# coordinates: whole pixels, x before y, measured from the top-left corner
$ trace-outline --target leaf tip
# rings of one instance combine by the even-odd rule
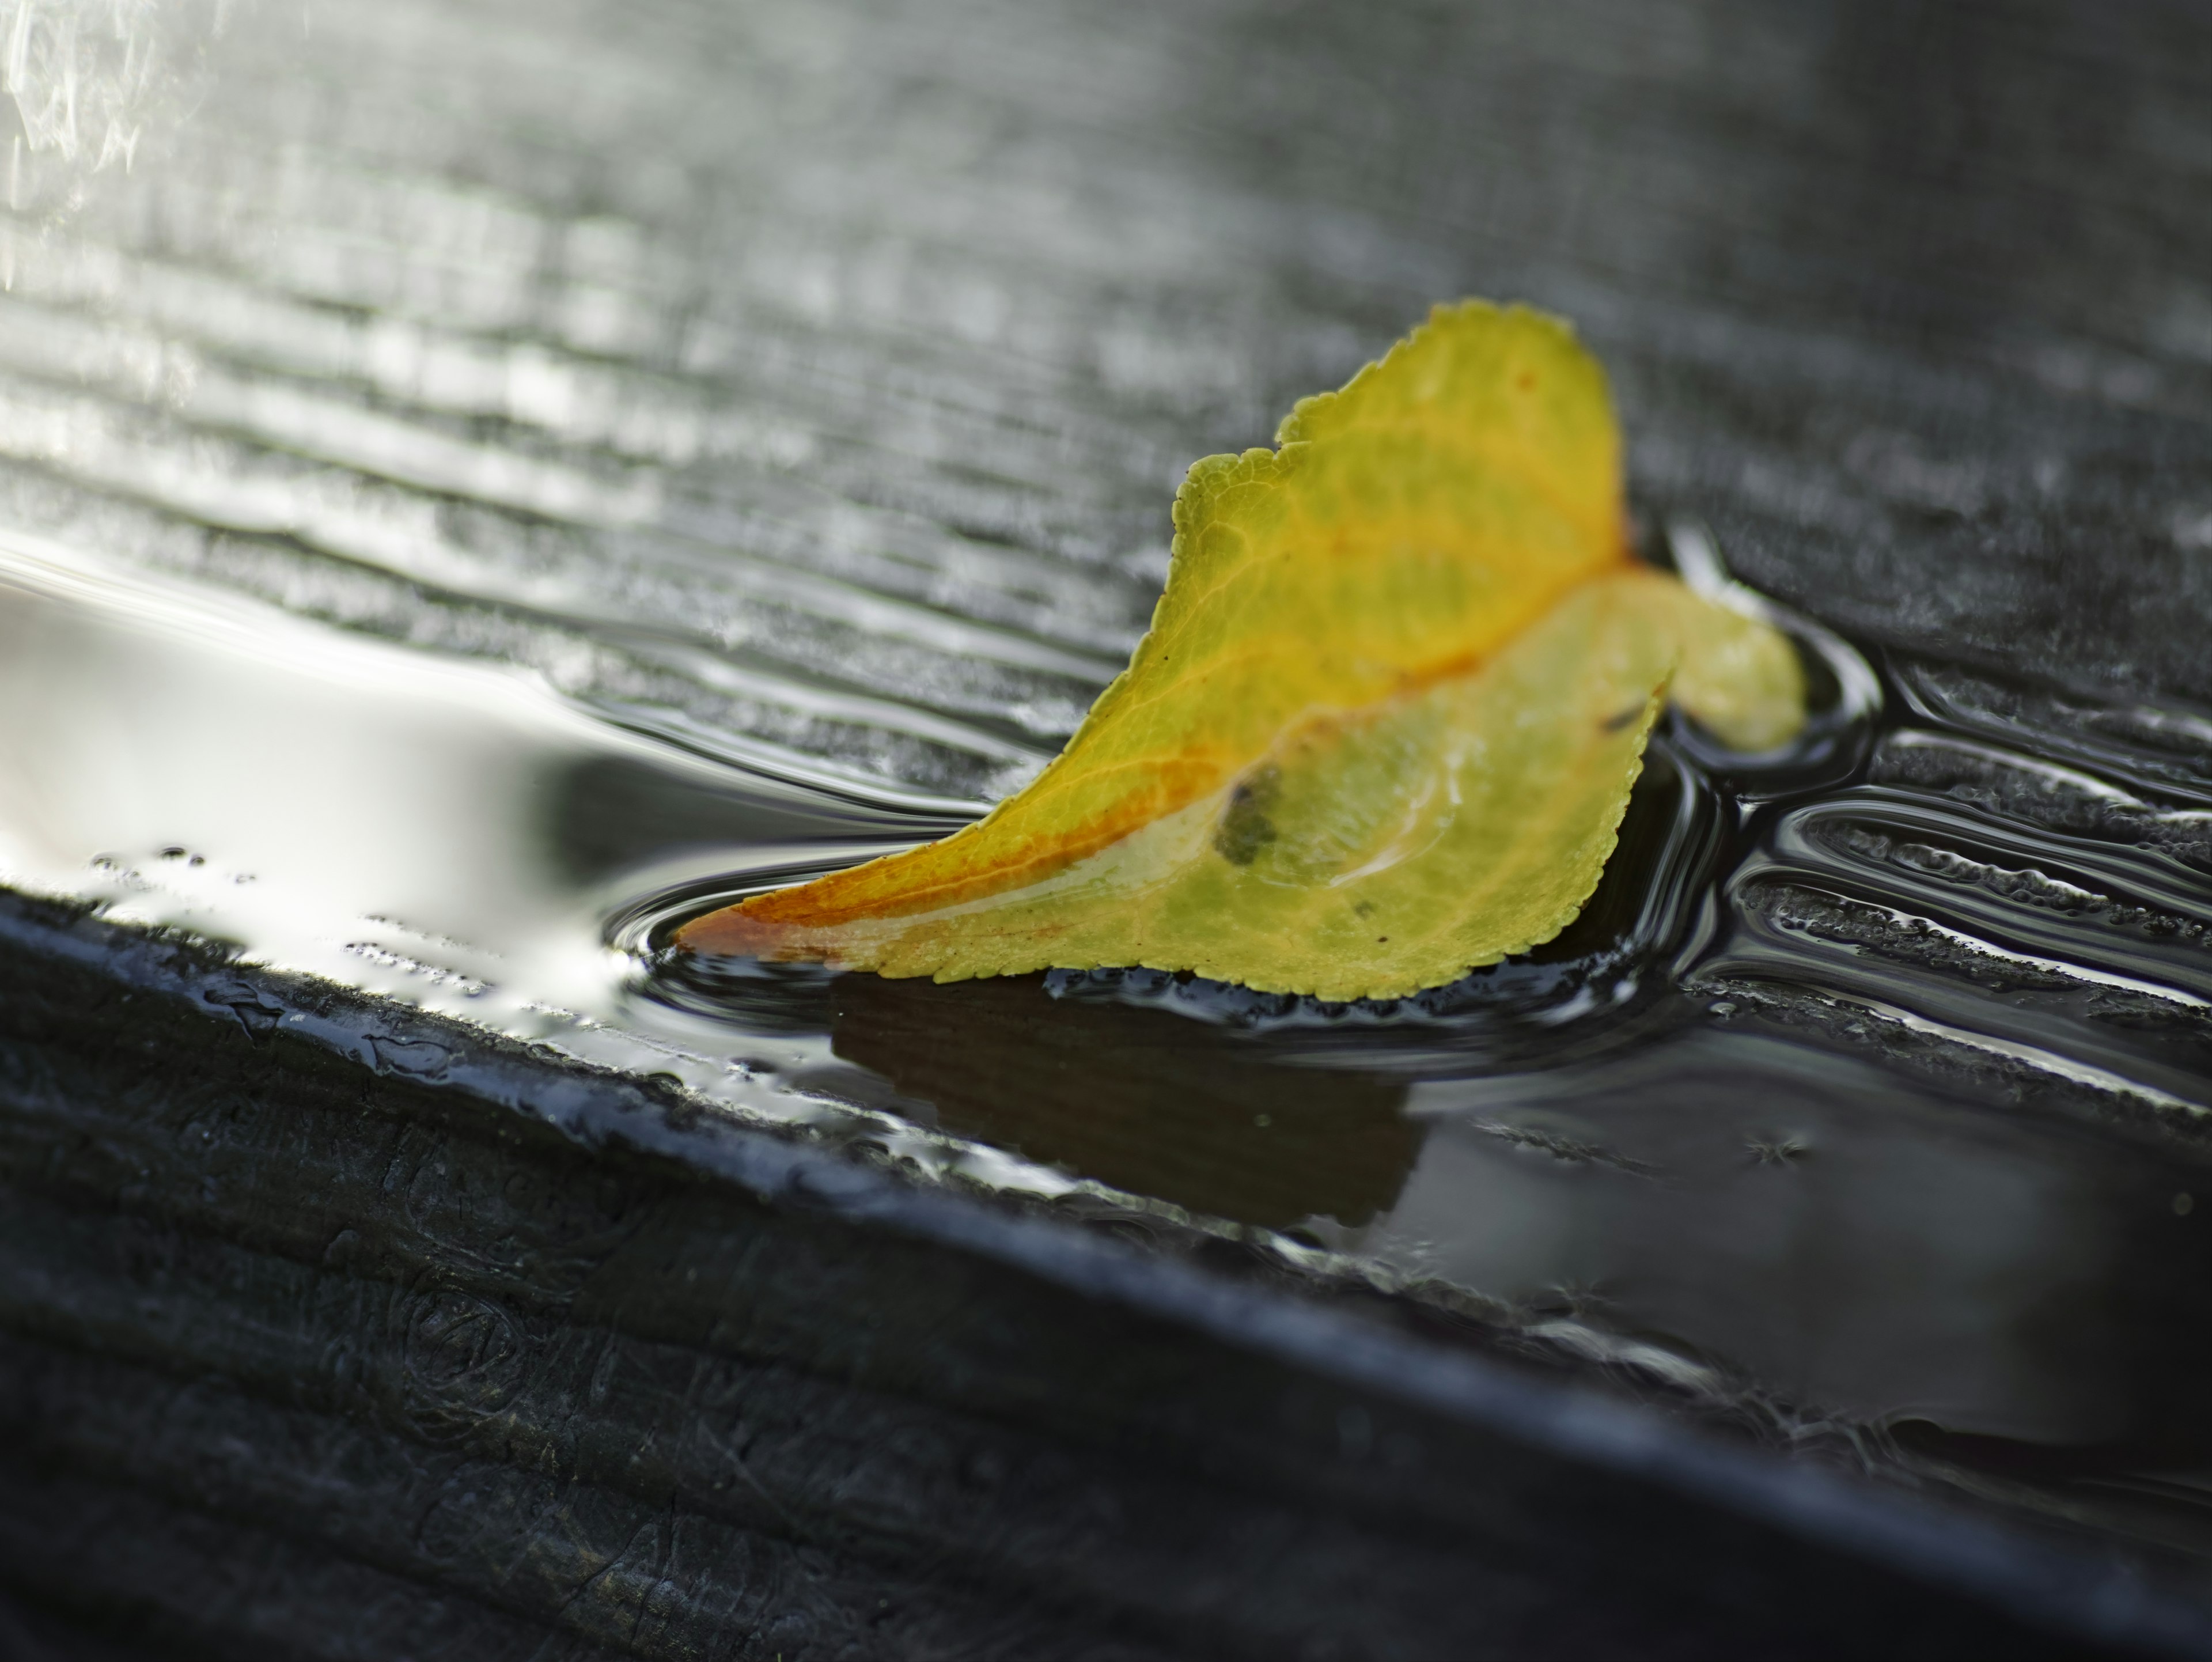
[[[764,927],[744,913],[740,905],[729,905],[682,924],[672,937],[672,945],[680,951],[707,956],[759,956],[762,947],[771,944],[765,937],[781,931]]]

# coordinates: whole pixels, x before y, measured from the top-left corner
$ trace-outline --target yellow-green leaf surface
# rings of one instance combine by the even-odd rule
[[[1055,967],[1139,965],[1334,999],[1401,995],[1552,938],[1581,910],[1608,857],[1651,724],[1668,694],[1729,745],[1760,750],[1788,740],[1804,720],[1801,670],[1786,639],[1633,562],[1623,533],[1620,439],[1600,368],[1557,320],[1473,301],[1445,308],[1339,392],[1304,400],[1282,426],[1277,447],[1199,461],[1177,495],[1170,575],[1148,634],[1061,755],[1026,789],[950,838],[710,914],[680,932],[681,947],[949,980]]]

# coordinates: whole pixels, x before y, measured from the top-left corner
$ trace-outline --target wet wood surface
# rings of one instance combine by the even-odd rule
[[[1444,296],[1521,297],[1572,317],[1613,374],[1644,522],[1703,521],[1742,576],[1835,626],[1933,666],[1959,697],[2061,725],[2078,697],[2198,720],[2212,693],[2212,25],[2199,7],[1292,4],[471,4],[242,11],[222,35],[171,42],[184,95],[127,175],[33,148],[8,228],[12,288],[0,305],[0,506],[10,522],[434,650],[535,667],[584,703],[704,749],[817,757],[883,787],[980,801],[1050,754],[1141,626],[1163,571],[1168,494],[1191,457],[1265,441],[1293,398],[1339,380]],[[597,1075],[12,899],[0,955],[0,1581],[17,1604],[0,1655],[405,1657],[1454,1657],[2212,1653],[2212,1607],[2188,1566],[1917,1495],[1861,1492],[1660,1422],[1550,1415],[1571,1375],[1467,1349],[1435,1313],[1304,1288],[1214,1238],[906,1190],[877,1162],[702,1129],[649,1084]],[[927,1053],[928,994],[877,989],[861,1059],[1009,1132]],[[1188,1191],[1272,1221],[1307,1204],[1239,1189],[1233,1151]],[[406,1065],[418,1040],[458,1058],[434,1077]],[[1374,1184],[1355,1160],[1337,1174],[1354,1210]]]

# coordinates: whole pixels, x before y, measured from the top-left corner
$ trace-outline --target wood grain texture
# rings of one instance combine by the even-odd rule
[[[590,1075],[314,983],[243,980],[217,959],[11,900],[0,908],[0,1586],[118,1642],[198,1655],[979,1658],[1646,1657],[1691,1639],[1774,1654],[1849,1657],[1875,1631],[1901,1655],[2073,1656],[2078,1645],[1992,1610],[1971,1575],[1987,1523],[1903,1501],[1869,1512],[1827,1480],[1646,1442],[1633,1412],[1589,1400],[1559,1415],[1526,1363],[1467,1361],[1468,1342],[1350,1290],[1315,1306],[1231,1244],[1164,1229],[1147,1250],[909,1186],[861,1162],[674,1111],[635,1081]],[[2002,1584],[2078,1628],[2115,1574],[2048,1533],[2006,1535]],[[2106,1632],[2138,1640],[2191,1634],[2190,1611],[2137,1592]],[[432,1048],[457,1058],[434,1084],[411,1062]],[[1441,1361],[1443,1391],[1407,1389]]]
[[[0,326],[0,508],[11,521],[428,648],[525,666],[593,708],[713,752],[830,764],[872,788],[995,801],[1055,750],[1136,637],[1164,574],[1166,496],[1190,457],[1260,444],[1291,399],[1341,380],[1444,295],[1512,295],[1572,318],[1613,372],[1634,513],[1700,515],[1753,583],[1917,661],[1931,698],[2065,732],[2093,695],[2212,702],[2212,20],[2194,3],[1336,5],[1131,0],[792,4],[392,0],[226,35],[198,116],[90,181],[30,156],[8,231]],[[1084,1257],[1073,1222],[1000,1251],[997,1203],[958,1198],[927,1233],[861,1151],[732,1186],[709,1126],[672,1158],[653,1091],[497,1051],[499,1089],[408,1076],[416,1041],[475,1067],[485,1054],[362,1001],[195,959],[152,992],[144,941],[9,903],[0,1013],[0,1512],[10,1595],[155,1654],[539,1656],[1293,1656],[2035,1654],[2013,1611],[2146,1652],[2212,1653],[2201,1609],[2142,1593],[2133,1568],[2037,1553],[1909,1496],[1790,1513],[1799,1467],[1674,1464],[1680,1431],[1571,1458],[1503,1431],[1482,1390],[1417,1394],[1470,1340],[1396,1307],[1289,1360],[1279,1336],[1332,1312],[1224,1245],[1152,1227],[1147,1251]],[[1912,752],[1880,770],[2203,858],[2203,836],[2118,803],[2060,801],[1956,752]],[[1352,1096],[1340,1209],[1386,1204],[1404,1170],[1394,1103]],[[926,1081],[938,1005],[878,991],[872,1033]],[[1263,1221],[1307,1202],[1200,1172],[1178,1195]],[[2024,1088],[2002,1066],[1946,1051],[1929,1071],[2008,1112]],[[351,1052],[277,1036],[293,1009],[318,1011]],[[1223,1148],[1251,1121],[1243,1075],[1217,1090]],[[611,1123],[658,1153],[594,1144]]]

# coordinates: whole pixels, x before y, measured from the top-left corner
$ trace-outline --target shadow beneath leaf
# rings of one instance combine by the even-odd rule
[[[1277,1227],[1322,1215],[1356,1226],[1394,1205],[1419,1154],[1425,1129],[1402,1116],[1406,1084],[1396,1077],[1263,1059],[1249,1039],[1163,1011],[1059,1000],[1037,976],[946,984],[853,974],[836,983],[833,1043],[838,1056],[889,1079],[902,1095],[933,1104],[940,1128],[1121,1189],[1237,1222]]]

